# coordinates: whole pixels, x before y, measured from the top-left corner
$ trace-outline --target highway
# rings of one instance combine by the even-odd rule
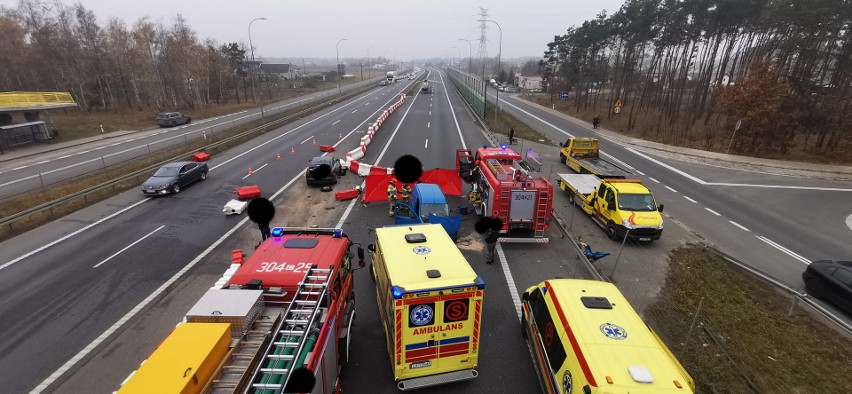
[[[322,102],[338,95],[338,90],[334,88],[309,95],[267,104],[262,108],[256,108],[206,119],[193,119],[192,123],[175,127],[150,129],[95,145],[82,146],[65,154],[48,159],[41,157],[32,157],[9,163],[0,162],[0,200],[88,174],[99,173],[114,166],[134,160],[147,160],[153,154],[186,144],[197,139],[215,139],[217,135],[231,128],[282,113],[306,104]],[[345,93],[364,86],[376,85],[384,76],[342,86],[341,90]]]
[[[240,218],[222,216],[222,205],[233,197],[236,186],[257,184],[267,197],[284,185],[301,179],[307,161],[318,152],[312,145],[314,139],[320,144],[340,144],[347,150],[354,148],[360,136],[354,131],[367,129],[365,124],[396,100],[404,85],[399,83],[393,86],[375,89],[304,118],[215,157],[209,162],[210,172],[207,180],[188,187],[178,195],[153,199],[144,197],[137,188],[35,230],[3,242],[0,251],[0,331],[6,334],[0,341],[0,371],[0,386],[6,392],[21,392],[32,389],[152,293],[195,257],[240,222]],[[275,160],[280,151],[286,160]],[[246,174],[249,167],[254,169],[253,175]]]
[[[664,204],[666,216],[681,222],[710,244],[797,289],[803,289],[801,275],[809,261],[824,259],[847,259],[852,253],[852,233],[844,220],[851,213],[848,201],[852,198],[852,182],[786,176],[699,164],[668,157],[636,146],[627,145],[605,134],[593,131],[590,124],[568,121],[548,109],[534,105],[511,94],[500,94],[500,105],[502,109],[555,141],[563,142],[570,136],[599,138],[601,148],[607,158],[611,158],[632,168],[654,194],[658,202]],[[493,89],[489,89],[489,100],[494,102]],[[670,219],[665,225],[668,229],[672,224]],[[571,171],[565,166],[563,172]],[[606,120],[601,125],[606,128]]]
[[[256,227],[243,216],[222,216],[221,208],[238,186],[255,184],[280,207],[273,225],[305,225],[340,226],[361,246],[374,242],[374,228],[392,223],[385,203],[330,204],[331,194],[316,202],[317,194],[304,193],[303,169],[309,158],[318,154],[313,144],[339,144],[338,152],[352,150],[369,123],[417,78],[368,92],[301,119],[213,157],[209,179],[166,198],[146,199],[136,188],[0,244],[0,331],[6,333],[0,344],[3,391],[22,392],[53,383],[48,392],[112,392],[158,344],[193,303],[227,267],[231,249],[239,247],[248,253],[258,240]],[[703,238],[721,249],[799,286],[803,263],[792,256],[849,256],[849,230],[833,225],[847,208],[849,182],[810,180],[731,170],[669,159],[603,139],[604,152],[633,167],[666,207],[667,219],[663,239],[652,244],[628,245],[618,275],[620,288],[633,303],[632,295],[657,291],[664,281],[666,252],[683,243]],[[426,389],[420,392],[538,392],[538,384],[526,345],[520,336],[515,293],[551,277],[588,278],[572,256],[573,250],[554,227],[546,234],[552,239],[549,245],[500,245],[500,264],[485,265],[480,237],[472,232],[473,215],[465,217],[459,247],[486,284],[479,378],[469,382]],[[382,126],[361,162],[390,167],[401,154],[412,154],[421,159],[425,168],[454,168],[454,149],[486,145],[486,138],[442,72],[428,70],[434,93],[411,96]],[[353,329],[352,358],[342,376],[344,391],[360,393],[395,392],[369,270],[356,271],[356,322]],[[593,135],[590,130],[530,105],[501,95],[501,107],[558,141],[571,135]],[[558,188],[554,209],[597,249],[616,251],[618,246],[568,204]],[[801,220],[806,201],[820,201],[819,222]],[[550,164],[543,172],[559,169],[557,148],[535,147]],[[361,179],[348,173],[343,186],[361,183]],[[796,251],[788,255],[770,241]],[[762,187],[754,185],[796,186],[789,189]],[[451,207],[461,204],[462,199],[451,199]],[[608,270],[614,259],[602,262]],[[671,217],[693,231],[684,230]]]

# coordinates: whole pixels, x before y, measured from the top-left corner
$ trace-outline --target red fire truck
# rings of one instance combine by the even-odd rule
[[[472,189],[467,195],[477,214],[501,219],[503,223],[499,242],[521,242],[548,243],[548,238],[544,237],[544,231],[550,227],[553,192],[552,184],[539,173],[541,162],[536,153],[531,149],[527,149],[527,159],[503,145],[499,147],[482,147],[477,149],[475,155],[469,149],[457,149],[456,154],[456,168],[463,180],[472,185]]]
[[[307,229],[273,228],[271,237],[262,243],[246,261],[240,249],[234,250],[231,267],[187,314],[185,320],[122,386],[119,392],[156,392],[165,386],[179,388],[181,392],[225,393],[242,392],[289,392],[338,393],[340,389],[339,371],[348,362],[351,327],[355,312],[354,299],[354,283],[351,248],[353,244],[341,229]],[[226,327],[224,333],[209,334],[206,328],[214,325]],[[174,363],[188,366],[184,375],[174,373]],[[363,268],[363,249],[358,247],[359,266]],[[203,334],[212,337],[206,343]]]

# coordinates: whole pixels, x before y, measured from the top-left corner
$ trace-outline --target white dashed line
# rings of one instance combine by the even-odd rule
[[[685,199],[693,203],[697,203],[697,201],[687,196],[683,196]]]
[[[428,147],[428,139],[426,139],[424,149],[427,149]]]
[[[708,211],[717,216],[721,216],[721,214],[709,208],[705,208],[707,207],[703,208]]]
[[[300,145],[303,144],[308,141],[312,139],[313,138],[314,138],[313,134],[312,136],[310,136],[300,143]]]
[[[161,225],[161,226],[147,234],[141,238],[122,249],[95,265],[91,268],[96,268],[100,266],[118,255],[135,245],[162,229],[166,225]]]
[[[353,114],[357,112],[359,110],[356,109],[351,112]]]
[[[732,221],[728,221],[732,224],[741,229],[745,231],[749,232],[751,231],[747,228],[741,225],[736,222]]]
[[[432,113],[432,112],[430,109],[429,114],[430,117]]]
[[[768,239],[762,236],[757,236],[757,238],[773,247],[786,254],[808,265],[810,264],[810,261],[802,256],[797,254],[775,242]]]
[[[636,170],[636,172],[640,175],[645,176],[646,174],[640,171]]]
[[[676,193],[678,192],[674,189],[668,186],[665,186],[667,189],[675,193]]]
[[[340,122],[340,120],[338,120],[334,122],[333,121],[332,126],[333,126]]]
[[[431,122],[427,122],[427,128],[430,128]]]
[[[656,183],[660,183],[661,182],[656,179],[652,177],[649,177],[650,180]]]

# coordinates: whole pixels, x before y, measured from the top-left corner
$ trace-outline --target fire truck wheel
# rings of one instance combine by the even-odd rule
[[[612,224],[608,224],[607,229],[607,235],[609,239],[613,240],[617,240],[618,238],[614,227]]]

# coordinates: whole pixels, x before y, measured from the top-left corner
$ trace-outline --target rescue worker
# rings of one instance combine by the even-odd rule
[[[393,181],[390,181],[387,190],[388,199],[389,203],[389,216],[394,216],[394,206],[397,199],[397,189]]]
[[[258,227],[262,235],[262,241],[264,241],[270,237],[271,237],[271,231],[270,226],[268,221],[266,222],[258,222]]]
[[[487,250],[488,260],[485,262],[488,264],[492,264],[494,260],[496,247],[499,237],[499,231],[492,228],[487,231],[485,239]]]
[[[408,205],[410,205],[410,198],[412,190],[411,186],[408,184],[403,183],[401,190],[401,198],[402,202]]]

